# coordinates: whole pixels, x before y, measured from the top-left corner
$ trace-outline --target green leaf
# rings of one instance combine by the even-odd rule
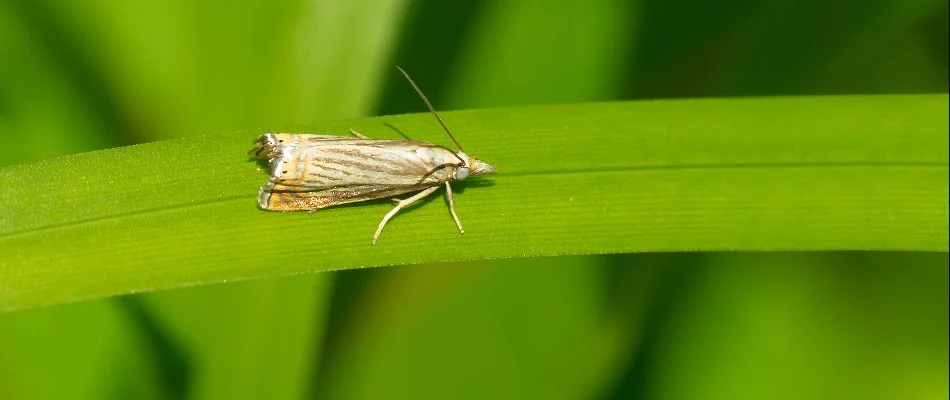
[[[259,280],[226,285],[212,285],[186,290],[166,291],[130,298],[139,299],[165,333],[179,341],[187,353],[190,369],[185,394],[174,398],[203,399],[212,398],[243,399],[298,399],[309,390],[309,381],[317,360],[314,356],[319,352],[333,274],[315,274],[310,276]]]
[[[648,296],[664,265],[650,264],[650,268],[626,268],[642,280],[624,287],[639,290],[624,303],[623,312],[610,312],[605,305],[618,276],[612,282],[603,275],[613,257],[581,256],[507,260],[491,262],[444,264],[375,269],[376,281],[367,294],[348,302],[346,317],[334,321],[333,329],[343,332],[336,341],[329,342],[325,352],[327,368],[321,369],[314,398],[351,399],[388,398],[442,398],[465,399],[510,398],[572,399],[589,398],[591,393],[601,393],[614,381],[615,373],[640,337],[636,330],[648,312]],[[475,375],[486,384],[471,384]]]
[[[690,267],[699,272],[670,304],[655,341],[642,346],[654,354],[651,360],[643,360],[651,378],[625,396],[614,397],[664,399],[708,398],[710,393],[729,399],[796,399],[817,397],[895,399],[913,398],[925,399],[946,397],[947,386],[933,377],[945,375],[947,361],[947,254],[862,252],[846,253],[706,253],[707,262]],[[776,384],[784,380],[795,385]]]
[[[94,301],[60,307],[54,307],[0,315],[0,372],[5,377],[1,390],[4,399],[92,399],[131,398],[147,400],[159,400],[173,398],[159,376],[160,357],[149,344],[141,328],[129,316],[127,308],[117,301]],[[53,385],[50,380],[51,375],[57,377]]]
[[[501,257],[682,250],[835,250],[839,249],[948,251],[948,95],[894,95],[689,100],[590,104],[463,111],[443,115],[469,153],[496,165],[499,175],[457,183],[456,205],[467,232],[459,236],[441,199],[421,204],[401,214],[388,225],[377,246],[370,245],[371,234],[390,204],[384,201],[328,209],[313,213],[272,213],[257,209],[254,197],[267,178],[245,154],[257,132],[207,136],[93,152],[0,169],[0,180],[8,184],[0,199],[0,309],[13,309],[112,295],[251,278],[371,266]],[[299,132],[343,133],[350,126],[372,137],[400,137],[388,125],[417,139],[448,143],[430,115],[416,114],[324,123],[300,128]]]

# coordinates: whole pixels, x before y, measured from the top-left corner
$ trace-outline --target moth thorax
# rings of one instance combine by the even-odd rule
[[[463,164],[457,166],[454,172],[454,179],[459,180],[463,180],[468,177],[470,172],[469,167],[469,157],[465,153],[461,151],[455,154],[463,161]]]

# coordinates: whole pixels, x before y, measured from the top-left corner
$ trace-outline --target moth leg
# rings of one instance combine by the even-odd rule
[[[434,187],[428,188],[404,200],[399,201],[397,205],[387,214],[384,217],[380,223],[374,235],[372,243],[376,244],[378,238],[387,222],[401,209],[425,197],[439,189],[439,185]]]
[[[349,132],[354,136],[361,139],[369,139],[368,137],[358,132],[353,129],[349,129]]]
[[[450,185],[448,181],[445,184],[446,190],[446,194],[449,204],[450,211],[453,218],[457,226],[460,231],[460,233],[464,233],[464,230],[460,221],[456,213],[454,205],[454,198],[452,190]]]

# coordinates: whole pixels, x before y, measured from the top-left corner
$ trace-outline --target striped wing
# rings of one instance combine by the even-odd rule
[[[377,185],[369,186],[352,186],[344,188],[335,188],[313,191],[291,191],[275,190],[268,185],[260,189],[258,204],[263,209],[277,211],[284,211],[315,210],[344,204],[391,197],[406,193],[421,190],[434,185],[430,185],[411,187],[381,186]]]
[[[261,188],[259,203],[261,208],[280,211],[313,210],[343,204],[390,197],[439,185],[453,177],[455,165],[459,162],[454,153],[442,147],[423,142],[399,140],[374,140],[321,135],[272,134],[273,149],[265,149],[266,153],[274,155],[270,163],[271,175],[269,184]]]

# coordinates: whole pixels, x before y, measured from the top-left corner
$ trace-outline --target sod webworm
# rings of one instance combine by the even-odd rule
[[[470,175],[491,174],[495,172],[494,167],[466,154],[422,91],[402,68],[397,67],[420,96],[436,119],[458,148],[456,152],[439,145],[419,141],[403,140],[373,140],[351,129],[354,138],[330,135],[275,133],[265,133],[257,139],[249,155],[268,160],[269,182],[259,190],[258,204],[261,209],[273,211],[312,211],[344,204],[391,197],[397,204],[380,222],[372,240],[374,245],[388,221],[400,210],[435,192],[444,185],[451,215],[460,232],[465,233],[455,209],[451,181],[465,179]],[[418,192],[405,199],[393,197]]]

